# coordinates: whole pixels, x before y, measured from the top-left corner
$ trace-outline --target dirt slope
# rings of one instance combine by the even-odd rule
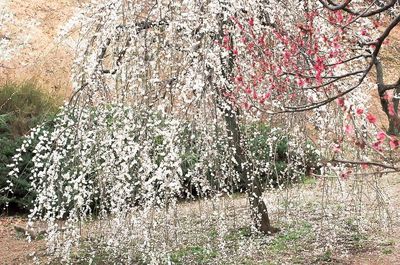
[[[0,82],[11,81],[21,81],[33,79],[39,82],[40,85],[53,91],[58,92],[67,93],[70,83],[69,79],[72,54],[72,47],[68,47],[63,43],[59,43],[55,40],[59,33],[61,28],[73,15],[77,8],[82,5],[82,1],[78,0],[0,0],[5,7],[5,11],[13,16],[12,22],[6,25],[7,32],[2,34],[13,44],[23,41],[26,44],[22,46],[17,46],[17,50],[13,55],[11,60],[1,63],[6,67],[0,67]]]
[[[32,264],[31,254],[38,251],[43,250],[45,246],[45,242],[43,240],[34,242],[30,244],[24,239],[24,235],[15,233],[17,232],[14,229],[14,225],[26,226],[26,219],[16,217],[12,218],[13,217],[1,218],[0,216],[0,265]]]

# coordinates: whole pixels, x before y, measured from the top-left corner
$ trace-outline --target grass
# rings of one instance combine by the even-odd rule
[[[395,249],[396,241],[392,239],[387,239],[389,240],[386,240],[380,244],[379,245],[381,249],[381,253],[385,255],[390,255],[394,253]]]
[[[324,262],[332,262],[332,252],[329,250],[328,250],[324,252],[317,260]]]
[[[171,253],[170,257],[173,264],[209,264],[210,261],[218,256],[218,252],[214,250],[206,248],[207,247],[200,246],[196,245],[198,246],[191,246],[180,249]]]
[[[302,222],[298,225],[287,227],[282,233],[278,234],[274,240],[271,243],[268,248],[270,251],[281,253],[290,249],[296,251],[301,248],[305,240],[312,239],[312,225],[307,222]]]
[[[305,177],[302,179],[302,183],[305,185],[309,185],[311,186],[316,185],[317,181],[315,177]]]
[[[361,232],[354,218],[350,218],[346,220],[345,224],[345,228],[347,232],[347,239],[348,241],[351,245],[354,250],[363,249],[366,245],[368,240],[367,235]]]
[[[382,223],[374,223],[374,216],[370,216],[366,213],[360,216],[358,212],[349,212],[349,205],[352,201],[350,197],[343,201],[332,199],[329,205],[325,205],[324,211],[331,213],[327,215],[322,214],[321,207],[317,202],[321,200],[320,182],[311,189],[303,186],[299,190],[295,187],[286,193],[293,205],[285,208],[287,197],[274,193],[266,194],[265,198],[269,200],[269,204],[274,206],[270,211],[274,226],[281,228],[281,232],[271,236],[267,236],[256,233],[251,229],[251,221],[248,210],[246,198],[221,198],[222,201],[203,200],[198,202],[178,204],[176,226],[165,230],[164,222],[171,224],[167,217],[175,216],[172,208],[170,213],[161,212],[155,216],[153,221],[148,217],[141,216],[143,213],[134,214],[135,218],[143,218],[147,223],[140,222],[134,225],[128,219],[129,229],[126,233],[132,233],[136,245],[127,250],[138,255],[138,261],[146,260],[149,249],[159,264],[218,264],[337,264],[348,262],[351,255],[372,251],[382,255],[391,255],[394,249],[392,242],[377,236],[376,227],[382,227]],[[95,255],[96,264],[106,264],[115,261],[106,252],[90,243],[91,247],[86,251],[80,251],[77,255],[83,257],[95,249],[99,250]],[[108,236],[100,231],[93,224],[89,224],[87,234],[99,236]],[[152,237],[144,239],[139,238],[144,232],[144,226],[147,231],[151,231]],[[340,183],[342,191],[354,190],[352,186],[346,187],[350,183]],[[223,218],[224,225],[219,224],[218,213],[224,213]],[[146,251],[136,247],[141,246],[146,241],[147,246]],[[367,223],[368,227],[360,226],[360,219]],[[111,226],[108,229],[113,229],[113,222],[101,224]],[[337,194],[339,198],[343,198],[341,194],[333,192],[331,196]],[[334,191],[335,186],[329,188]],[[157,221],[155,226],[150,225]],[[221,208],[223,204],[227,208]],[[372,206],[371,211],[376,210]]]
[[[28,132],[32,127],[45,120],[46,117],[53,115],[57,112],[59,107],[62,103],[60,99],[43,91],[33,82],[28,82],[19,84],[13,83],[8,83],[0,87],[0,116],[4,124],[4,120],[9,120],[9,126],[11,130],[11,134],[14,136],[21,136]],[[11,116],[11,118],[6,118]]]
[[[121,261],[122,259],[119,257],[113,256],[109,251],[106,246],[102,245],[97,245],[97,243],[92,241],[84,241],[80,246],[80,248],[75,250],[71,258],[71,264],[82,265],[99,265],[118,264],[122,264]],[[138,254],[132,264],[139,265],[143,265],[145,264]],[[63,264],[66,262],[59,259],[55,259],[50,263],[53,265],[59,264]],[[125,246],[124,249],[127,252],[132,250]]]
[[[388,255],[392,254],[394,250],[392,249],[394,248],[385,248],[383,249],[382,250],[382,254],[387,255]]]
[[[225,240],[230,241],[236,241],[241,239],[245,237],[249,237],[252,235],[251,228],[248,226],[244,226],[246,227],[241,227],[237,229],[230,230],[226,236],[224,238]]]

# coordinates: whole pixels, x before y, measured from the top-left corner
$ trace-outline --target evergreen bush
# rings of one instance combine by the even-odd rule
[[[47,122],[45,126],[51,126],[51,121],[57,111],[60,102],[45,92],[39,89],[35,83],[25,83],[21,84],[9,83],[0,87],[0,191],[2,191],[8,186],[7,181],[7,175],[9,171],[8,165],[12,163],[12,157],[16,154],[16,150],[21,146],[25,135],[29,133],[30,129],[40,124]],[[19,178],[13,178],[13,193],[7,192],[0,192],[0,212],[4,211],[7,204],[10,206],[7,209],[9,213],[22,213],[27,212],[36,195],[30,192],[30,169],[32,165],[31,159],[33,156],[32,150],[28,150],[23,154],[19,167],[21,173]]]

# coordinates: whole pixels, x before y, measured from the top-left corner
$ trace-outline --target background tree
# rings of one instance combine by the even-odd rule
[[[236,54],[235,68],[236,88],[232,95],[245,108],[272,114],[287,113],[295,113],[313,110],[316,120],[310,120],[311,124],[317,125],[319,117],[330,108],[329,103],[336,101],[339,108],[345,115],[343,123],[343,138],[334,128],[338,123],[336,118],[331,130],[336,133],[327,138],[337,143],[338,151],[343,151],[342,144],[345,140],[355,148],[364,150],[366,145],[376,151],[381,152],[383,142],[392,149],[396,149],[399,141],[395,138],[398,108],[397,97],[398,81],[392,84],[385,84],[383,80],[383,71],[379,56],[381,49],[391,32],[399,22],[397,1],[387,1],[381,8],[372,1],[368,2],[347,1],[342,4],[335,4],[331,1],[319,3],[303,1],[305,15],[295,23],[288,23],[278,18],[267,27],[261,30],[254,24],[253,19],[250,24],[246,18],[237,17],[233,19],[240,33],[234,37],[242,44],[227,49],[234,49]],[[371,136],[365,130],[366,126],[375,126],[376,120],[375,115],[367,111],[365,98],[371,89],[367,77],[375,66],[377,88],[383,110],[388,116],[389,126],[386,134],[382,132]],[[397,161],[391,157],[379,156],[388,163],[381,165],[394,169]],[[385,17],[393,16],[382,31],[376,16]],[[336,160],[337,154],[325,156]],[[362,164],[360,157],[353,163]],[[366,122],[362,122],[359,118],[364,118]]]
[[[306,101],[299,101],[297,96],[278,106],[278,112],[290,112],[305,111],[317,108],[339,99],[343,101],[345,96],[353,92],[365,82],[368,75],[375,66],[377,88],[383,110],[387,116],[389,122],[388,133],[392,135],[398,134],[398,111],[397,92],[400,82],[399,77],[394,84],[388,84],[384,82],[382,64],[379,57],[382,45],[387,42],[389,35],[400,22],[397,1],[345,1],[341,3],[320,0],[318,4],[303,0],[304,7],[307,11],[304,19],[291,28],[283,24],[286,22],[278,20],[263,32],[256,32],[252,26],[242,30],[242,35],[249,39],[248,48],[247,52],[253,56],[253,64],[257,64],[246,77],[257,75],[265,79],[268,75],[272,80],[273,86],[279,86],[283,87],[281,92],[299,95],[308,95]],[[277,62],[267,63],[271,55],[278,58]],[[268,35],[277,37],[276,41],[266,41]],[[328,28],[320,26],[322,20],[329,22]],[[280,45],[283,49],[270,49]],[[244,26],[237,21],[239,28]],[[388,22],[381,22],[390,17]],[[349,84],[347,88],[342,84]]]

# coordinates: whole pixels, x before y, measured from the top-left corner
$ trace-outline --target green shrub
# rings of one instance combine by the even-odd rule
[[[308,175],[312,171],[317,171],[319,158],[312,144],[307,142],[296,150],[289,149],[289,136],[285,134],[282,130],[271,130],[267,124],[263,123],[253,123],[241,127],[242,136],[246,143],[247,154],[249,161],[252,165],[250,167],[252,171],[251,174],[258,176],[263,185],[270,186],[275,186],[292,183],[301,180]],[[197,134],[192,130],[184,130],[183,134],[180,138],[185,151],[181,156],[182,160],[181,168],[183,173],[184,188],[195,197],[198,193],[191,183],[191,178],[187,177],[187,173],[194,168],[194,166],[199,160],[198,147],[191,139],[192,134]],[[219,166],[223,161],[212,161],[212,166],[204,172],[207,177],[209,183],[214,189],[218,190],[223,186],[229,186],[229,190],[233,192],[241,192],[245,190],[246,186],[244,180],[238,180],[234,183],[221,183],[221,179],[216,177],[221,169]],[[219,154],[216,159],[220,158],[225,159],[230,156],[225,154],[226,150],[223,148],[217,148]],[[223,136],[220,141],[224,141]]]
[[[297,149],[289,149],[289,136],[280,130],[271,130],[269,126],[264,123],[255,123],[243,128],[244,136],[247,140],[247,145],[249,157],[254,168],[262,170],[252,172],[258,174],[262,184],[275,186],[300,180],[308,175],[311,171],[318,170],[318,156],[312,143],[306,143]],[[269,166],[266,167],[266,162]]]
[[[204,144],[200,139],[207,133],[199,131],[189,123],[183,123],[179,134],[175,140],[181,151],[180,155],[181,161],[179,172],[183,189],[181,196],[183,199],[207,195],[207,190],[203,192],[196,179],[196,175],[207,177],[211,190],[228,190],[232,192],[245,191],[245,181],[236,178],[232,164],[226,163],[232,160],[232,150],[228,148],[228,138],[223,126],[215,129],[215,133],[220,136],[214,147],[215,153],[209,156],[204,156],[205,148]],[[319,158],[312,148],[295,150],[289,150],[289,136],[278,130],[271,130],[269,126],[264,123],[254,123],[245,125],[241,128],[253,174],[258,176],[262,183],[275,186],[284,183],[289,183],[298,179],[299,174],[307,175],[308,168],[314,168]],[[22,85],[6,85],[0,89],[0,143],[2,147],[0,154],[0,190],[6,186],[8,168],[5,166],[11,162],[16,149],[20,147],[23,140],[23,135],[36,125],[52,120],[57,110],[58,102],[48,95],[35,88],[31,83]],[[20,212],[28,209],[36,195],[29,192],[30,185],[29,180],[33,151],[28,149],[18,167],[21,173],[19,178],[14,180],[14,193],[0,196],[0,207],[2,208],[6,203],[10,203],[10,208]],[[150,144],[150,155],[159,166],[168,152],[164,136],[156,134],[158,129],[167,126],[163,117],[153,113],[137,113],[136,123],[149,122],[152,126],[148,127],[145,133],[139,129],[130,132],[136,138],[145,138],[151,135]],[[122,126],[119,118],[112,115],[114,106],[110,105],[108,110],[107,127],[111,131]],[[132,202],[139,204],[142,198],[140,185],[137,185],[132,195]],[[132,178],[135,182],[139,175],[140,161],[129,170]],[[162,183],[155,181],[154,190],[158,193]],[[99,202],[99,198],[93,198],[92,208],[96,208]],[[94,107],[92,115],[97,116],[99,110]],[[97,126],[95,118],[91,126]],[[291,163],[293,159],[298,160],[297,164]],[[52,122],[47,122],[48,126],[52,126]],[[34,149],[35,143],[29,145]],[[197,166],[200,161],[203,166]],[[88,178],[93,178],[89,173]],[[220,167],[223,163],[226,167]]]
[[[11,83],[0,87],[0,185],[0,192],[7,186],[6,180],[9,169],[7,165],[11,163],[17,148],[21,146],[24,136],[32,128],[42,123],[52,119],[57,111],[60,101],[46,93],[38,89],[34,83],[15,84]],[[7,193],[0,193],[0,212],[4,210],[6,203],[9,204],[9,213],[22,212],[26,212],[31,205],[35,195],[29,192],[30,185],[29,178],[30,167],[32,166],[31,159],[33,155],[32,150],[28,150],[23,156],[19,168],[21,173],[20,178],[13,180],[13,194]]]

